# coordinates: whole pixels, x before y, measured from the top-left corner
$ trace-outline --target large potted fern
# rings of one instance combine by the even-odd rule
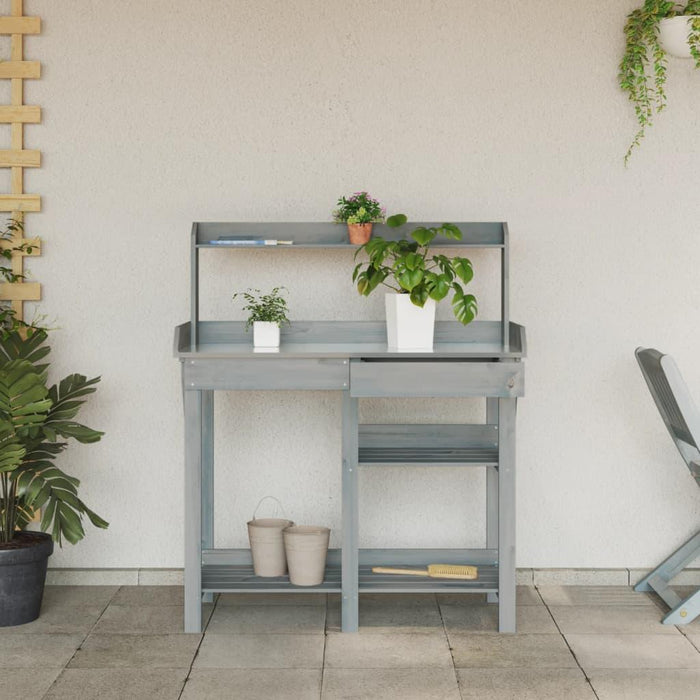
[[[82,519],[84,515],[97,527],[106,528],[108,524],[86,506],[78,496],[79,481],[63,472],[54,462],[66,448],[71,438],[85,444],[99,441],[103,433],[77,423],[74,419],[88,395],[94,392],[99,377],[89,379],[79,374],[71,374],[53,386],[47,387],[48,364],[43,362],[50,351],[45,330],[30,327],[19,322],[11,315],[4,320],[9,326],[0,331],[0,627],[23,624],[39,617],[48,557],[53,552],[53,541],[75,543],[84,537]],[[41,512],[41,532],[24,531],[37,512]]]
[[[621,87],[633,105],[638,125],[638,129],[625,155],[626,165],[635,147],[639,145],[654,117],[666,107],[666,85],[667,55],[694,58],[696,67],[700,69],[700,0],[690,0],[684,4],[662,0],[645,0],[643,6],[636,9],[628,15],[624,30],[625,36],[625,50],[619,69],[618,79]]]

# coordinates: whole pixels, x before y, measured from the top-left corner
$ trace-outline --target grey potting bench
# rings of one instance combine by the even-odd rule
[[[499,632],[515,632],[515,425],[517,397],[524,394],[525,328],[509,321],[508,292],[508,225],[498,223],[458,223],[464,236],[462,241],[438,240],[433,245],[457,248],[491,248],[501,253],[501,320],[477,321],[465,327],[456,322],[437,322],[433,351],[399,352],[387,349],[385,322],[294,321],[282,330],[280,350],[256,352],[242,322],[199,321],[199,253],[203,248],[232,249],[212,242],[223,236],[245,236],[294,241],[293,245],[255,248],[255,256],[282,255],[294,248],[352,249],[343,227],[325,223],[195,223],[192,228],[191,261],[191,320],[175,329],[174,355],[181,361],[185,419],[185,632],[201,632],[201,604],[218,592],[337,592],[342,594],[342,631],[357,631],[359,592],[482,592],[499,605]],[[342,453],[336,466],[342,470],[342,549],[329,551],[324,583],[312,588],[293,587],[286,576],[274,579],[254,577],[249,549],[214,549],[214,392],[224,390],[330,390],[342,395]],[[358,467],[379,468],[389,465],[485,467],[486,471],[486,547],[478,549],[358,549]],[[485,422],[471,425],[359,425],[358,400],[365,397],[485,397]],[[374,565],[415,566],[431,563],[476,564],[480,573],[475,581],[434,579],[371,573]],[[388,237],[400,237],[398,231],[377,226],[374,233]]]

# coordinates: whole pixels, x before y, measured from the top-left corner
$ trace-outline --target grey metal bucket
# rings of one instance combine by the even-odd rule
[[[292,521],[285,518],[256,518],[257,511],[265,499],[272,499],[278,504],[284,516],[284,511],[278,500],[274,497],[266,496],[257,505],[252,518],[247,525],[255,576],[268,577],[278,577],[287,574],[287,564],[283,536],[283,530],[287,527],[294,525]]]
[[[284,542],[289,570],[290,581],[293,585],[302,586],[312,586],[319,585],[323,582],[330,534],[330,528],[319,526],[290,526],[284,529]]]

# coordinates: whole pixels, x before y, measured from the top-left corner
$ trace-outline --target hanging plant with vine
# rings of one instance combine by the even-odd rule
[[[700,0],[691,0],[684,5],[664,0],[645,0],[644,5],[629,14],[625,26],[625,52],[619,68],[618,80],[623,91],[627,93],[634,106],[635,114],[639,127],[625,155],[624,161],[626,166],[635,147],[639,146],[648,126],[652,125],[654,117],[666,107],[666,95],[665,91],[667,64],[667,56],[659,41],[659,27],[661,20],[678,16],[691,16],[688,42],[696,67],[700,68]]]

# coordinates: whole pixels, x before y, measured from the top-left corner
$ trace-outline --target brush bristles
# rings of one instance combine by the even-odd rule
[[[432,564],[428,566],[428,575],[432,577],[439,578],[473,580],[478,578],[478,570],[476,566],[441,564]]]

